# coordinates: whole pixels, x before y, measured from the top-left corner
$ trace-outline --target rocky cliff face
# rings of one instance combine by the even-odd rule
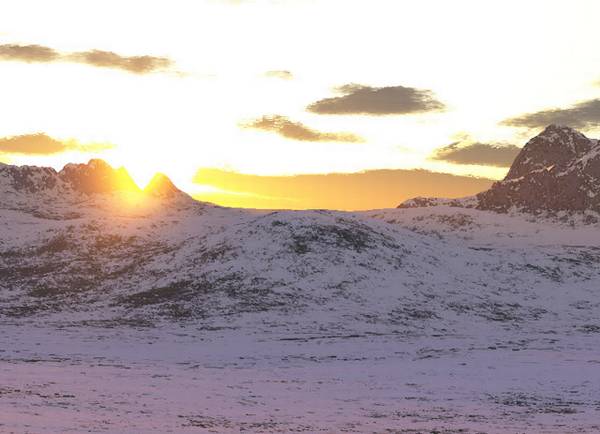
[[[600,143],[596,140],[590,139],[570,128],[551,125],[539,135],[528,142],[516,159],[504,180],[496,183],[488,190],[477,195],[479,209],[505,212],[512,208],[532,213],[548,211],[552,212],[565,211],[600,211]]]
[[[422,198],[414,199],[401,204],[399,208],[409,208],[442,204],[460,207],[468,207],[505,213],[512,210],[536,214],[541,213],[600,211],[600,141],[589,138],[568,127],[551,125],[526,144],[518,155],[505,178],[501,181],[494,183],[490,189],[478,194],[473,198],[446,200]]]

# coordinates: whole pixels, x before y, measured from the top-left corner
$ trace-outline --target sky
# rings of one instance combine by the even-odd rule
[[[61,168],[66,162],[83,162],[98,156],[116,167],[125,166],[142,188],[156,172],[163,172],[193,197],[230,206],[359,209],[391,207],[414,195],[462,196],[477,193],[505,175],[509,165],[526,141],[552,122],[572,126],[591,136],[600,136],[600,36],[597,19],[600,15],[600,2],[593,0],[489,0],[484,2],[473,0],[362,0],[165,0],[125,1],[9,0],[0,2],[0,161],[11,164],[32,164]]]

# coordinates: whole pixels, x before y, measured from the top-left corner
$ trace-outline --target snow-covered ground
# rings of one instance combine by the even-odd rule
[[[427,334],[407,337],[401,333],[348,335],[310,334],[299,336],[293,329],[259,333],[241,329],[209,330],[194,326],[145,329],[3,324],[0,400],[1,432],[240,432],[465,432],[530,433],[551,432],[599,432],[600,396],[597,379],[600,360],[597,335],[577,333],[509,331],[499,329],[464,335]]]
[[[291,432],[488,432],[492,433],[593,432],[600,431],[600,295],[600,230],[577,219],[537,221],[524,215],[502,215],[474,209],[441,206],[349,213],[329,211],[255,211],[226,209],[177,198],[168,203],[148,200],[145,207],[120,197],[100,195],[76,206],[48,203],[42,211],[14,202],[0,210],[0,432]]]

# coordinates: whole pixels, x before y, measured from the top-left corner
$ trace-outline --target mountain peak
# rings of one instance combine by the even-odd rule
[[[568,133],[577,134],[581,134],[576,130],[566,125],[556,124],[550,124],[538,135],[543,135],[559,133],[563,132]]]
[[[148,184],[144,189],[144,193],[154,196],[159,197],[163,197],[170,198],[178,194],[182,193],[165,174],[161,173],[156,173]]]
[[[544,140],[551,143],[558,142],[568,146],[583,139],[587,139],[587,137],[580,132],[573,128],[565,125],[551,124],[535,137],[531,140],[538,139],[538,141]]]
[[[101,193],[108,193],[116,191],[134,191],[139,192],[140,190],[124,167],[115,169],[103,160],[99,159],[92,159],[86,164],[68,164],[59,172],[59,176],[65,181],[71,184],[73,189],[86,194]]]
[[[530,140],[520,152],[503,181],[495,183],[490,189],[477,195],[479,201],[478,208],[500,211],[516,208],[531,212],[548,211],[583,211],[587,210],[600,211],[600,147],[598,142],[569,127],[550,125],[541,133]]]
[[[596,141],[588,138],[581,133],[569,127],[554,125],[549,126],[537,136],[528,141],[514,161],[504,180],[518,179],[534,171],[542,170],[551,166],[559,166],[567,164],[581,158],[588,153],[595,147]]]

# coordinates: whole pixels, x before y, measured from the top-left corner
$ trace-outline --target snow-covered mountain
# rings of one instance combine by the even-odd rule
[[[42,396],[78,396],[73,409],[91,416],[80,419],[75,431],[108,429],[117,432],[166,432],[198,427],[227,432],[239,431],[284,432],[291,430],[381,432],[403,426],[437,431],[518,432],[562,432],[564,417],[581,432],[592,431],[600,396],[593,382],[585,382],[597,345],[600,274],[600,232],[594,224],[539,219],[528,213],[497,213],[504,184],[524,187],[511,190],[510,204],[524,202],[539,173],[582,180],[582,189],[593,188],[596,144],[569,130],[553,128],[529,143],[506,179],[486,193],[489,206],[482,206],[482,195],[456,203],[364,212],[257,210],[230,209],[199,202],[178,190],[165,175],[158,175],[143,192],[134,185],[124,169],[114,169],[98,159],[84,165],[67,165],[60,173],[48,168],[0,166],[0,327],[0,357],[12,364],[0,390],[0,411],[5,399],[21,403],[25,414],[39,413]],[[543,149],[564,136],[572,138],[572,156],[561,162]],[[31,428],[36,432],[57,432],[67,428],[52,414]],[[45,372],[59,367],[64,374],[65,390],[46,385]],[[19,432],[21,413],[5,412],[0,427]],[[25,360],[37,361],[24,372],[13,370]],[[125,382],[135,374],[144,385],[130,386]],[[582,374],[556,375],[557,359],[563,371]],[[238,397],[251,386],[252,396]],[[520,371],[528,373],[525,379],[514,377]]]
[[[518,155],[505,178],[501,181],[494,183],[490,189],[470,198],[460,199],[448,199],[418,198],[407,201],[400,205],[401,208],[428,206],[443,204],[460,207],[471,207],[505,213],[512,211],[551,215],[564,215],[568,213],[586,214],[589,221],[597,222],[600,209],[600,141],[589,138],[568,127],[551,125],[526,144]]]

